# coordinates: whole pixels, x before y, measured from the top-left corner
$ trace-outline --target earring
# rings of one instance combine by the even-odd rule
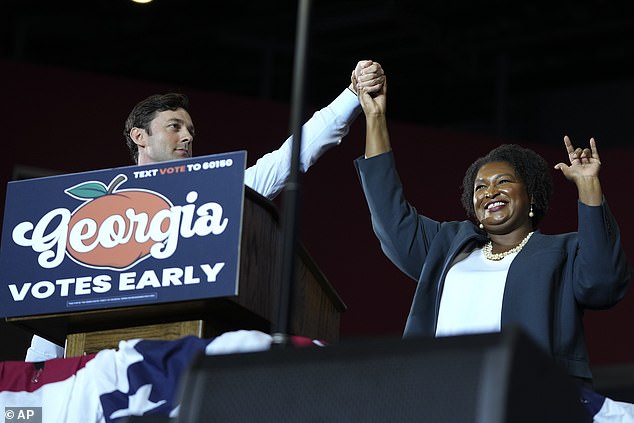
[[[479,223],[479,227],[480,229],[484,229],[484,225],[481,223]]]
[[[533,218],[534,216],[533,208],[533,204],[531,203],[529,212],[528,214],[530,218]]]

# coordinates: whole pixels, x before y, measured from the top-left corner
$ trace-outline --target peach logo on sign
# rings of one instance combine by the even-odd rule
[[[37,263],[44,268],[53,268],[61,264],[65,253],[82,266],[93,268],[106,268],[123,271],[150,256],[159,259],[168,258],[175,252],[180,238],[189,238],[196,236],[218,235],[224,232],[228,224],[228,219],[223,217],[223,208],[219,203],[209,202],[197,206],[198,192],[190,191],[186,196],[186,205],[174,205],[159,193],[142,189],[118,189],[128,178],[121,173],[107,185],[99,181],[84,182],[64,190],[68,195],[85,202],[72,212],[64,207],[49,211],[35,224],[28,221],[16,225],[12,233],[13,242],[21,246],[30,247],[39,254]]]
[[[86,202],[72,213],[69,225],[69,234],[66,248],[69,255],[79,262],[90,266],[101,267],[125,268],[147,256],[156,241],[150,238],[150,232],[166,233],[169,223],[166,219],[153,220],[160,213],[169,213],[172,206],[165,198],[158,194],[150,191],[131,189],[117,191],[118,186],[128,179],[123,175],[118,175],[107,188],[102,182],[86,182],[65,190],[68,195]],[[157,228],[151,228],[150,222],[161,225]]]

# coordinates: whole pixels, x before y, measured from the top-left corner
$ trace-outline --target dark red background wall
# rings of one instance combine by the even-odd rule
[[[1,197],[17,165],[68,173],[132,164],[122,138],[123,121],[135,103],[150,94],[172,91],[183,92],[189,96],[197,134],[194,150],[197,155],[245,149],[250,165],[261,155],[277,147],[288,136],[289,110],[287,105],[198,91],[181,86],[171,86],[45,67],[0,61],[0,114],[3,124],[0,160]],[[328,153],[305,176],[301,239],[348,306],[342,322],[342,337],[399,336],[404,325],[415,283],[403,275],[384,257],[372,232],[368,213],[352,162],[363,151],[364,121],[361,115],[341,145]],[[518,142],[535,149],[554,165],[567,157],[561,139],[534,146],[519,140],[502,140],[400,123],[392,121],[390,127],[393,145],[408,198],[419,210],[436,219],[464,219],[458,196],[463,173],[470,162],[501,142]],[[634,319],[634,295],[630,294],[612,310],[588,312],[586,322],[591,356],[594,364],[634,361],[634,346],[630,326]],[[607,199],[620,224],[624,247],[629,258],[634,257],[634,235],[631,164],[634,147],[601,149],[601,134],[586,134],[597,137],[603,165],[602,180]],[[575,187],[553,170],[556,187],[551,210],[541,227],[543,232],[552,233],[577,230]],[[17,353],[8,348],[0,359],[22,359],[24,346],[20,342],[14,342]],[[1,337],[29,338],[3,325]],[[340,86],[330,87],[333,99],[347,85],[347,75],[342,75]],[[310,105],[309,112],[325,105]]]

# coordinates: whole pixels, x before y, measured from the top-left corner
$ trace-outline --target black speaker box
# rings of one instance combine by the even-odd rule
[[[625,402],[634,403],[634,363],[617,363],[598,366],[592,369],[594,380],[594,390],[599,393],[613,400]]]
[[[420,422],[460,423],[588,422],[592,420],[581,402],[577,385],[521,331],[512,329],[501,333],[430,339],[386,340],[370,340],[350,342],[323,348],[285,348],[256,353],[197,357],[183,380],[178,423],[223,422]]]
[[[115,421],[118,423],[176,423],[176,418],[171,418],[167,416],[155,415],[151,415],[139,416],[131,416]]]

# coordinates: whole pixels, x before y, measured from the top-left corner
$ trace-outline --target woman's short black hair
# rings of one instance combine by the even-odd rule
[[[532,150],[515,144],[504,144],[492,150],[485,156],[479,158],[470,165],[466,172],[463,180],[462,195],[461,199],[464,208],[469,216],[475,218],[475,212],[473,203],[474,181],[479,170],[483,165],[493,162],[505,162],[510,164],[526,187],[528,196],[532,203],[534,217],[532,218],[533,228],[536,228],[548,209],[551,195],[553,190],[551,172],[547,162],[538,154]]]

